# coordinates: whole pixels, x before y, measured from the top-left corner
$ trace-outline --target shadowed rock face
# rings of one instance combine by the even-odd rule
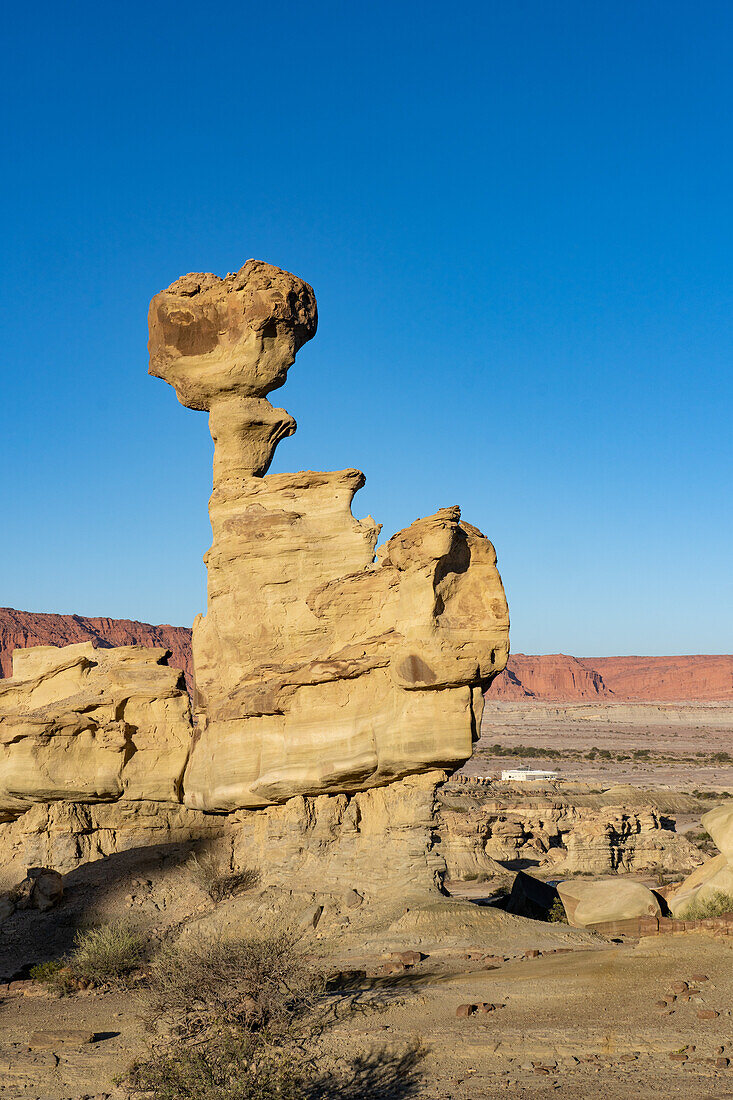
[[[193,628],[197,735],[184,780],[185,803],[197,809],[224,810],[263,806],[299,795],[357,791],[431,769],[457,766],[469,758],[479,728],[484,689],[507,662],[509,615],[492,545],[476,528],[461,521],[458,507],[445,508],[394,536],[375,554],[380,528],[371,518],[356,520],[350,505],[365,476],[356,470],[265,475],[279,440],[295,431],[295,421],[282,409],[273,409],[265,395],[283,383],[299,348],[316,333],[316,304],[312,289],[298,278],[252,259],[234,276],[188,275],[154,298],[150,308],[150,372],[173,385],[182,404],[207,411],[215,445],[213,493],[209,503],[214,542],[207,554],[208,609]]]

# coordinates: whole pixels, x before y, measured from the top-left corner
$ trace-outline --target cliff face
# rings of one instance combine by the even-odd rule
[[[0,677],[10,677],[12,673],[12,654],[15,649],[36,646],[64,646],[90,641],[94,648],[108,649],[128,645],[138,645],[171,650],[169,665],[184,670],[189,685],[192,681],[191,632],[190,628],[165,625],[154,625],[124,619],[88,618],[82,616],[26,612],[8,608],[0,608]]]
[[[658,657],[616,657],[578,658],[561,654],[534,656],[517,653],[510,656],[506,671],[497,677],[487,693],[488,699],[514,701],[563,702],[603,700],[614,702],[721,702],[733,700],[733,655],[701,655]]]
[[[722,701],[733,700],[733,655],[691,655],[687,656],[580,658],[581,664],[597,671],[616,698],[626,701]]]
[[[600,673],[588,667],[575,657],[559,654],[554,655],[532,656],[519,653],[510,656],[506,671],[497,678],[489,691],[491,699],[552,701],[609,699],[614,697]]]

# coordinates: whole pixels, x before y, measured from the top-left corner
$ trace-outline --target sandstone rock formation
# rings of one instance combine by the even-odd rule
[[[100,618],[88,618],[83,616],[24,612],[9,608],[0,608],[0,678],[12,676],[12,655],[15,649],[38,646],[63,646],[90,641],[93,646],[106,649],[130,645],[141,645],[156,648],[164,648],[170,651],[169,666],[182,669],[190,681],[192,670],[190,647],[191,633],[190,628],[165,625],[154,625],[124,619]]]
[[[624,879],[608,878],[610,879],[589,881],[577,880],[559,882],[557,889],[571,926],[585,928],[604,922],[619,921],[637,917],[661,916],[661,908],[655,896],[649,888],[640,883]]]
[[[278,442],[296,429],[292,416],[271,406],[265,395],[283,383],[299,348],[316,333],[316,304],[312,289],[299,278],[252,259],[236,275],[186,275],[153,299],[150,309],[150,372],[171,383],[184,406],[208,411],[214,446],[214,490],[209,503],[214,542],[207,555],[209,608],[193,627],[197,731],[184,783],[186,805],[218,812],[264,806],[297,796],[365,790],[417,773],[457,766],[469,757],[479,729],[484,690],[507,661],[508,613],[493,546],[475,527],[461,521],[459,508],[445,508],[392,537],[376,552],[379,525],[352,517],[351,501],[365,479],[358,470],[265,475]]]
[[[191,739],[189,703],[180,671],[163,665],[167,651],[141,647],[95,650],[90,642],[61,648],[41,647],[15,650],[13,679],[0,682],[0,820],[10,820],[26,812],[33,804],[57,801],[99,802],[115,800],[177,802]]]
[[[720,850],[720,854],[708,860],[685,880],[668,899],[669,906],[674,916],[684,918],[689,907],[694,903],[704,903],[718,893],[733,897],[733,807],[723,804],[712,809],[702,816],[701,821],[703,827]]]
[[[651,807],[635,809],[621,802],[616,805],[594,805],[598,800],[579,796],[542,794],[508,784],[494,784],[477,806],[458,805],[447,791],[442,795],[445,802],[440,814],[441,851],[446,861],[448,878],[459,879],[475,876],[495,876],[498,864],[535,866],[554,873],[580,873],[648,872],[663,867],[668,871],[686,871],[703,861],[699,851],[674,829],[674,822]]]

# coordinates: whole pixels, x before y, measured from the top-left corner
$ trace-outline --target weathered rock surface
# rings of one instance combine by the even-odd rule
[[[460,804],[446,791],[440,817],[443,853],[450,878],[461,879],[475,875],[496,875],[498,863],[531,865],[561,873],[647,872],[663,867],[668,871],[686,871],[702,862],[699,850],[674,830],[674,821],[652,808],[633,808],[628,805],[584,805],[568,796],[546,796],[506,784],[490,789],[477,805]]]
[[[0,678],[12,676],[12,655],[15,649],[50,645],[61,647],[88,641],[96,648],[106,649],[130,645],[139,645],[170,650],[170,667],[182,669],[189,680],[192,672],[190,628],[165,625],[156,625],[123,619],[101,618],[90,618],[78,615],[35,613],[0,607]]]
[[[120,799],[177,802],[191,738],[189,701],[180,671],[163,665],[168,651],[143,647],[124,647],[110,650],[94,649],[90,642],[62,648],[38,647],[14,651],[14,678],[0,682],[0,819],[9,820],[28,810],[32,804],[58,801],[100,802]]]
[[[258,261],[250,261],[230,276],[188,275],[154,298],[149,311],[151,373],[172,383],[182,404],[207,411],[214,444],[214,489],[209,503],[214,542],[207,554],[209,608],[193,627],[197,733],[185,779],[185,804],[197,809],[227,811],[282,802],[293,796],[364,790],[420,772],[454,767],[468,759],[478,733],[485,689],[507,660],[509,615],[492,545],[475,527],[461,521],[459,508],[446,508],[395,535],[375,554],[379,528],[372,519],[353,518],[350,502],[365,480],[358,470],[265,475],[278,442],[296,429],[292,417],[270,405],[265,394],[283,384],[299,348],[316,333],[316,306],[312,289],[300,279]]]
[[[701,823],[720,850],[720,854],[706,861],[684,880],[674,893],[668,899],[668,904],[674,916],[684,918],[690,905],[694,903],[703,903],[719,893],[733,897],[733,807],[724,804],[713,808],[702,816]]]
[[[578,880],[559,882],[557,889],[571,926],[584,928],[600,923],[646,916],[661,916],[661,908],[653,893],[643,884],[625,879],[610,878],[603,880],[586,881]]]

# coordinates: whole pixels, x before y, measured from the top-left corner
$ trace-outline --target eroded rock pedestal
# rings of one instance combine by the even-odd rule
[[[215,448],[213,493],[209,504],[214,541],[208,555],[208,610],[194,623],[193,640],[197,734],[184,782],[185,804],[199,809],[225,811],[283,802],[294,796],[364,790],[419,772],[456,767],[470,756],[479,728],[484,689],[506,664],[509,615],[492,545],[477,529],[461,521],[459,508],[445,508],[392,537],[374,556],[380,528],[369,518],[359,521],[351,513],[351,501],[365,479],[358,470],[265,475],[278,442],[296,429],[292,417],[271,405],[265,395],[283,383],[298,349],[316,333],[316,303],[311,287],[295,277],[258,261],[250,261],[237,273],[220,280],[214,275],[188,275],[154,298],[150,308],[150,372],[172,383],[182,404],[207,411]]]
[[[171,382],[182,404],[207,412],[215,447],[206,617],[198,616],[193,629],[193,724],[181,674],[164,666],[165,651],[128,647],[95,651],[90,644],[17,650],[13,679],[0,685],[0,807],[6,863],[33,862],[65,870],[96,857],[213,835],[226,839],[237,864],[259,867],[265,886],[375,892],[387,886],[406,893],[439,886],[446,866],[435,845],[436,786],[469,757],[479,732],[484,689],[507,662],[509,616],[492,544],[452,506],[419,520],[377,549],[379,525],[353,517],[350,503],[365,479],[358,470],[267,475],[276,445],[296,429],[292,416],[270,404],[266,395],[283,383],[299,349],[316,332],[316,299],[306,282],[253,259],[229,276],[187,275],[154,298],[150,307],[150,373]]]

